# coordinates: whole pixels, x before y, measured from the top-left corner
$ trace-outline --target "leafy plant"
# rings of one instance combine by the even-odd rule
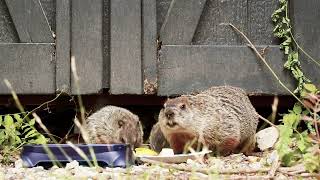
[[[47,143],[48,140],[41,134],[37,131],[34,125],[35,125],[35,119],[28,120],[21,118],[20,114],[16,113],[18,114],[13,114],[1,115],[0,118],[0,143],[1,149],[0,149],[4,157],[12,152],[13,152],[20,148],[22,145],[27,144],[43,144]]]
[[[304,74],[301,69],[298,49],[305,53],[305,52],[296,42],[292,34],[292,28],[288,14],[288,0],[279,0],[280,7],[272,15],[272,19],[275,25],[273,32],[275,37],[277,37],[282,40],[280,47],[284,52],[287,59],[284,65],[286,69],[290,70],[293,76],[297,81],[297,87],[294,92],[298,94],[303,103],[298,102],[294,105],[293,109],[283,116],[281,125],[279,126],[280,134],[279,140],[276,146],[278,152],[284,165],[289,166],[303,162],[307,170],[311,172],[319,171],[320,167],[320,151],[319,147],[320,141],[318,124],[320,123],[318,112],[320,112],[320,98],[319,91]],[[301,122],[305,122],[307,129],[301,132]],[[313,58],[312,59],[307,53],[306,55],[316,63]]]

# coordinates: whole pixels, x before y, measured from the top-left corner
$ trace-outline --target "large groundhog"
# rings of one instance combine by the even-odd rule
[[[226,155],[238,151],[246,144],[252,141],[257,128],[258,120],[258,115],[248,98],[244,90],[230,86],[217,86],[201,92],[196,95],[183,95],[179,97],[167,100],[159,114],[159,119],[158,121],[161,131],[175,153],[182,153],[186,144],[191,141],[196,140],[208,148],[217,152],[222,155]],[[153,134],[157,131],[151,132],[154,136],[158,136]],[[159,149],[158,145],[152,145]]]
[[[129,144],[133,147],[138,147],[142,144],[143,140],[143,133],[142,126],[137,115],[134,114],[128,110],[120,107],[112,106],[105,106],[99,110],[88,117],[84,126],[85,130],[87,130],[89,137],[90,143],[101,144],[110,144],[125,143]]]

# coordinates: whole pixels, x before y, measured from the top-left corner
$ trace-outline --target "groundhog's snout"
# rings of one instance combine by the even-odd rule
[[[167,108],[165,111],[165,115],[167,118],[168,119],[173,119],[174,115],[175,115],[173,110],[171,108]]]
[[[167,108],[165,111],[165,115],[167,119],[166,125],[170,127],[173,127],[177,125],[177,124],[174,120],[175,113],[171,108]]]

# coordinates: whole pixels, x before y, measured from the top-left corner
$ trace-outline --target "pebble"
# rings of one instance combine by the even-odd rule
[[[278,161],[279,157],[279,156],[276,150],[274,150],[274,151],[270,153],[267,157],[266,161],[267,165],[273,165],[271,164],[275,161]]]
[[[79,166],[79,162],[78,162],[74,160],[75,161],[73,161],[69,163],[67,163],[65,168],[68,170],[73,169]]]
[[[273,149],[275,144],[277,141],[279,136],[279,132],[277,128],[275,127],[268,127],[256,133],[256,137],[257,147],[262,151],[264,151],[268,149]]]
[[[22,168],[23,167],[23,163],[22,159],[19,159],[15,161],[14,164],[15,168]]]

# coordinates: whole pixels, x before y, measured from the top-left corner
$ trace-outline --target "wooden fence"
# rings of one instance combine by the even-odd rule
[[[241,87],[254,94],[288,94],[279,84],[264,65],[246,45],[245,41],[234,31],[222,23],[232,23],[246,33],[251,40],[259,47],[263,48],[268,46],[265,56],[271,66],[290,89],[294,89],[296,83],[288,71],[283,68],[284,61],[283,52],[279,50],[278,40],[273,37],[271,15],[278,5],[277,0],[89,0],[0,0],[0,94],[9,94],[10,92],[2,80],[6,77],[11,83],[18,94],[54,94],[60,89],[66,89],[74,94],[76,89],[71,73],[70,62],[71,55],[75,57],[78,73],[80,77],[80,90],[82,94],[96,94],[107,88],[111,94],[145,94],[145,90],[157,84],[157,95],[171,95],[191,92],[197,90],[201,90],[214,85],[232,85]],[[303,1],[299,0],[290,0],[290,16],[294,26],[294,34],[298,42],[309,54],[319,59],[320,55],[320,0]],[[316,85],[320,85],[320,70],[305,56],[301,54],[302,67],[306,74]]]

